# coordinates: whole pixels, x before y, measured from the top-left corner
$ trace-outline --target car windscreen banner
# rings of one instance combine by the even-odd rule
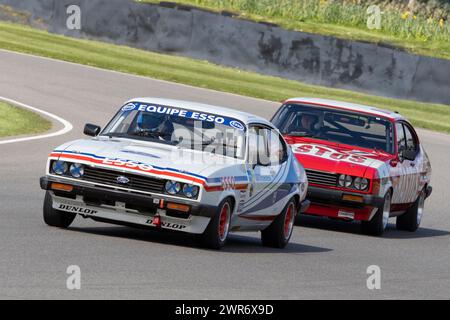
[[[128,112],[136,110],[142,112],[155,113],[160,114],[164,114],[176,117],[180,117],[200,121],[210,122],[212,123],[225,125],[237,130],[245,131],[245,126],[243,123],[236,119],[213,114],[196,111],[168,106],[159,105],[151,104],[145,104],[137,102],[133,102],[127,104],[121,108],[121,112]]]

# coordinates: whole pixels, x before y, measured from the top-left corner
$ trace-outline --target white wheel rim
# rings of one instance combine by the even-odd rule
[[[389,193],[386,197],[383,208],[383,229],[386,229],[388,224],[390,214],[391,202],[391,197]]]
[[[424,192],[422,192],[419,199],[417,213],[417,224],[420,225],[423,215],[424,211],[424,207],[425,197]]]

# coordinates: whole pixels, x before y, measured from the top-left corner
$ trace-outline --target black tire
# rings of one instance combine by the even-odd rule
[[[228,236],[231,217],[233,210],[232,202],[228,199],[224,199],[218,206],[215,214],[212,218],[208,226],[205,231],[200,237],[201,246],[212,249],[219,250],[225,245]]]
[[[425,190],[422,190],[415,202],[407,211],[407,212],[397,217],[396,222],[396,228],[399,230],[414,232],[419,228],[424,209],[424,204],[426,196]]]
[[[71,213],[53,209],[52,204],[52,198],[49,192],[47,191],[45,196],[43,208],[43,218],[45,223],[50,226],[54,227],[65,228],[69,227],[75,218],[77,213]]]
[[[383,204],[377,211],[370,221],[361,221],[361,232],[364,234],[374,236],[381,236],[384,232],[387,226],[390,210],[391,200],[391,196],[392,198],[390,191],[385,195]],[[386,211],[387,213],[387,221],[386,218]]]
[[[280,214],[276,218],[267,228],[261,231],[261,238],[263,246],[277,248],[284,248],[288,243],[291,237],[297,211],[295,199],[291,199]]]

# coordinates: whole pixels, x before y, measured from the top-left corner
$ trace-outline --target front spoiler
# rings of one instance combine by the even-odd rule
[[[154,223],[155,215],[131,213],[121,209],[113,208],[98,207],[87,205],[83,202],[81,198],[73,199],[69,199],[56,196],[52,192],[52,207],[56,210],[78,214],[85,218],[90,218],[96,221],[135,227],[136,226],[158,228],[195,234],[202,234],[210,222],[210,218],[198,216],[191,216],[187,219],[182,219],[166,216],[164,210],[158,210],[157,213],[161,221],[161,225],[157,227]]]
[[[338,206],[353,207],[360,208],[366,206],[374,207],[379,208],[383,206],[384,202],[384,197],[376,196],[368,194],[362,194],[336,190],[313,187],[309,186],[307,194],[307,198],[314,203],[329,204]],[[359,196],[363,198],[363,202],[359,202],[347,201],[343,200],[343,195]]]
[[[155,216],[159,216],[161,221],[160,228],[177,231],[196,234],[200,234],[204,232],[216,210],[214,206],[202,204],[165,197],[161,195],[154,196],[150,195],[144,195],[122,191],[92,186],[87,186],[79,185],[59,179],[45,176],[40,178],[40,185],[42,189],[51,192],[53,209],[66,212],[76,213],[86,218],[91,218],[96,221],[135,226],[156,227],[154,220]],[[172,210],[167,210],[167,202],[172,203],[190,205],[190,210],[186,216],[182,217],[169,214]],[[65,184],[73,186],[73,190],[69,192],[52,190],[51,185],[54,182]],[[130,206],[141,208],[146,208],[143,210],[130,209]],[[92,203],[89,199],[94,199],[99,202]]]
[[[42,190],[51,190],[51,183],[54,182],[70,185],[74,187],[72,192],[64,193],[68,196],[74,197],[79,196],[90,198],[95,198],[104,201],[114,201],[126,203],[130,203],[147,207],[154,211],[158,209],[165,209],[160,207],[158,203],[155,203],[155,200],[164,200],[164,204],[171,203],[182,204],[190,206],[190,215],[206,217],[210,218],[216,213],[216,207],[186,200],[169,198],[164,196],[164,194],[153,196],[127,192],[99,187],[78,185],[72,182],[73,181],[68,182],[62,179],[61,180],[54,178],[45,176],[40,178],[40,185]]]

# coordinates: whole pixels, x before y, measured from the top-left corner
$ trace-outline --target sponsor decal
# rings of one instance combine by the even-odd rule
[[[182,230],[186,228],[187,226],[185,225],[173,223],[167,222],[161,222],[161,226],[164,228],[167,228],[177,230]],[[153,225],[153,218],[146,220],[146,224]]]
[[[143,171],[152,171],[153,167],[150,165],[132,161],[130,160],[116,159],[106,158],[101,162],[104,164],[109,165],[134,169],[139,169]]]
[[[234,121],[230,121],[230,126],[242,131],[244,131],[245,128],[244,127],[240,122],[233,120]]]
[[[373,160],[351,151],[350,152],[342,151],[337,151],[333,149],[322,146],[311,144],[297,144],[292,146],[294,153],[299,154],[306,154],[314,156],[321,157],[332,160],[339,161],[346,161],[351,163],[367,165],[373,161]]]
[[[59,205],[58,209],[71,212],[75,212],[81,214],[89,214],[93,215],[97,213],[98,211],[86,208],[62,204]]]
[[[217,124],[221,124],[226,125],[244,132],[245,128],[244,124],[239,121],[238,120],[213,114],[199,112],[191,110],[181,109],[167,106],[147,104],[135,103],[130,103],[122,107],[122,111],[127,112],[134,110],[144,112],[164,114],[196,120],[209,122],[213,122]]]
[[[130,111],[135,109],[136,108],[135,104],[131,103],[126,104],[125,106],[123,106],[121,110],[124,111]]]

